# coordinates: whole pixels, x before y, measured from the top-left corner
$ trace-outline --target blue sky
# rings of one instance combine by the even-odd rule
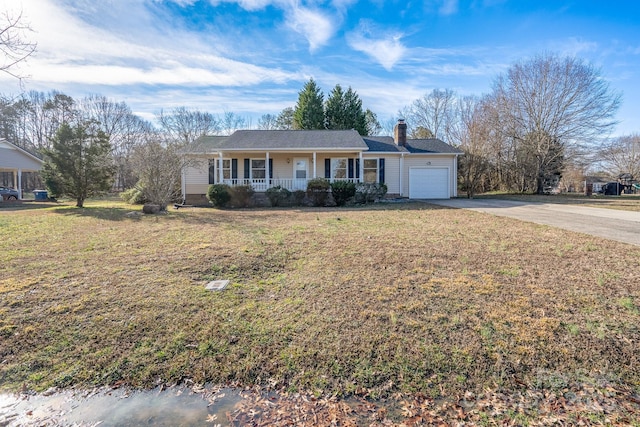
[[[185,106],[216,113],[233,112],[256,124],[261,114],[275,114],[296,102],[299,89],[313,76],[326,94],[337,84],[355,89],[366,107],[374,111],[381,121],[394,120],[399,110],[435,88],[451,88],[461,95],[489,93],[494,79],[515,62],[545,52],[581,57],[596,66],[614,90],[623,93],[623,103],[618,115],[620,122],[614,134],[640,133],[640,4],[633,1],[549,1],[481,0],[367,1],[345,0],[321,1],[265,0],[0,0],[2,10],[21,11],[34,31],[29,37],[38,42],[38,53],[21,66],[21,73],[30,76],[23,84],[24,90],[61,91],[78,99],[89,94],[102,94],[116,101],[125,101],[136,113],[150,120],[162,109]],[[0,77],[1,93],[20,93],[20,86],[4,74]]]

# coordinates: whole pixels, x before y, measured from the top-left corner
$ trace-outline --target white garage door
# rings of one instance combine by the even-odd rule
[[[409,171],[409,199],[446,199],[450,198],[449,189],[449,174],[447,168],[411,168]]]

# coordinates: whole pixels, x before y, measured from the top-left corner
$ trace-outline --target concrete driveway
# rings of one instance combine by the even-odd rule
[[[531,202],[525,202],[496,199],[451,199],[449,200],[431,200],[427,202],[441,206],[472,210],[551,226],[608,239],[640,246],[640,212],[625,211],[564,204],[550,204]]]

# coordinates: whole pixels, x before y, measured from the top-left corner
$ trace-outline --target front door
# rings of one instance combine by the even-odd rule
[[[308,164],[309,162],[307,158],[293,158],[293,190],[306,190],[307,181],[308,173]]]

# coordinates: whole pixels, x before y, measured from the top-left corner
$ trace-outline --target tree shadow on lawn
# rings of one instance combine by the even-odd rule
[[[116,221],[138,221],[143,218],[151,218],[167,220],[174,220],[180,217],[166,213],[147,215],[142,213],[141,208],[136,209],[117,207],[99,207],[91,206],[80,208],[73,206],[60,206],[62,207],[51,209],[52,212],[72,217],[90,217],[103,220]]]

